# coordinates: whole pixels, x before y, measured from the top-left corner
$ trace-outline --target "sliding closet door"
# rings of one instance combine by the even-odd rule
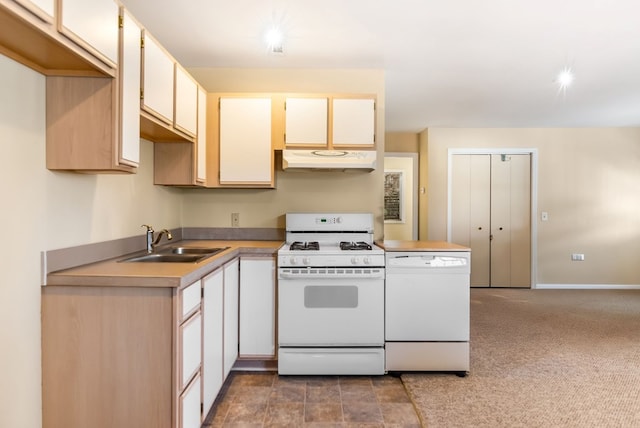
[[[451,240],[455,243],[468,246],[472,249],[471,266],[471,287],[530,287],[531,268],[530,263],[530,198],[530,154],[508,155],[470,155],[462,154],[453,156],[452,162],[451,217]]]

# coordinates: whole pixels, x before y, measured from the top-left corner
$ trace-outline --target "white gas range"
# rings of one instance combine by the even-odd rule
[[[278,277],[279,281],[278,306],[278,374],[384,374],[384,251],[373,244],[373,215],[369,213],[287,213],[286,218],[286,244],[278,251]]]

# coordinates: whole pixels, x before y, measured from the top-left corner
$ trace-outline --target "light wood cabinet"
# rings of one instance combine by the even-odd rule
[[[207,95],[203,88],[197,87],[197,133],[195,143],[187,142],[158,142],[154,144],[154,184],[177,186],[205,186],[207,178],[207,140],[206,136],[207,128],[206,119]]]
[[[59,0],[0,0],[0,53],[45,75],[80,76],[115,76],[116,72],[118,33],[118,6],[111,0],[92,0],[88,2],[77,0],[65,0],[64,4]],[[103,33],[98,38],[96,28],[100,28]]]
[[[274,357],[276,348],[275,327],[276,312],[275,263],[274,257],[240,257],[240,322],[239,329],[240,357]]]
[[[375,99],[343,98],[333,98],[332,120],[332,143],[334,147],[342,146],[373,147],[375,143]]]
[[[55,7],[55,0],[13,0],[22,6],[30,12],[44,21],[49,23],[53,22],[54,13]]]
[[[143,33],[142,50],[142,84],[141,117],[141,135],[148,140],[155,142],[195,142],[197,127],[198,84],[193,79],[146,29]]]
[[[60,17],[58,21],[58,30],[63,34],[107,64],[116,67],[118,56],[118,26],[119,6],[112,0],[59,0]]]
[[[190,385],[188,386],[180,397],[179,410],[180,408],[180,428],[200,428],[202,419],[200,398],[201,384],[201,378],[198,374],[192,381]]]
[[[219,94],[209,93],[207,107],[208,114],[207,135],[207,187],[266,188],[274,188],[274,170],[272,138],[272,115],[274,106],[270,95],[236,94]]]
[[[198,106],[198,83],[185,71],[183,67],[176,63],[175,68],[175,100],[174,123],[176,128],[192,136],[196,136],[197,130]]]
[[[359,148],[372,148],[375,144],[375,97],[371,96],[351,95],[302,95],[287,97],[285,101],[285,131],[284,140],[287,148]]]
[[[97,173],[102,172],[134,172],[139,162],[139,102],[137,96],[139,92],[139,40],[140,28],[130,16],[121,9],[122,25],[120,32],[120,66],[117,78],[99,77],[48,76],[46,82],[47,168],[51,170],[65,170]]]
[[[203,413],[207,414],[207,409],[211,408],[223,383],[223,332],[224,310],[224,271],[222,267],[202,279],[203,295],[202,303],[203,307],[203,321],[202,380],[203,384],[202,393]]]
[[[229,374],[234,364],[238,357],[239,341],[238,327],[239,323],[239,262],[237,258],[233,261],[228,263],[224,266],[224,344],[223,348],[224,352],[224,358],[223,371],[225,380]]]

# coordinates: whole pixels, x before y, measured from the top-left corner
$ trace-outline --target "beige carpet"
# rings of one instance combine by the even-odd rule
[[[402,379],[426,427],[640,427],[640,290],[571,290],[471,289],[471,371],[465,379],[451,374],[417,373],[402,374]]]

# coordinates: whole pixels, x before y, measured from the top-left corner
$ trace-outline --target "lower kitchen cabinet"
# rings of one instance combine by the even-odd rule
[[[201,403],[200,399],[201,383],[200,375],[197,375],[183,393],[180,398],[180,420],[182,428],[200,428],[202,416],[201,413]]]
[[[235,259],[224,266],[224,336],[223,347],[224,361],[223,368],[224,378],[226,379],[238,357],[239,347],[239,335],[238,331],[239,325],[239,259]]]
[[[223,349],[224,291],[224,273],[223,268],[219,268],[202,279],[203,294],[203,358],[202,369],[203,385],[202,394],[203,409],[210,409],[223,383]]]
[[[276,293],[275,288],[275,257],[240,257],[240,302],[239,349],[241,357],[268,358],[275,356],[276,345],[275,330],[275,299]]]

